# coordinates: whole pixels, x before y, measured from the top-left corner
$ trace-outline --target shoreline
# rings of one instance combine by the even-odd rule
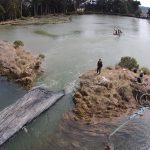
[[[68,13],[68,15],[95,15],[93,14],[100,15],[107,15],[112,16],[110,15],[114,16],[127,17],[129,17],[141,19],[150,19],[145,17],[140,16],[138,17],[132,14],[123,14],[111,13],[97,12],[87,11],[89,12],[79,13],[75,12],[77,13],[73,12],[75,13]]]
[[[139,17],[141,16],[137,17],[133,15],[123,14],[108,13],[96,12],[95,12],[85,12],[87,13],[79,14],[77,15],[91,15],[96,14],[103,15],[114,16],[127,17],[135,18],[140,19],[148,19],[150,18],[142,17],[143,16]]]
[[[42,16],[28,17],[24,17],[21,19],[22,18],[12,20],[2,21],[0,22],[0,26],[3,25],[1,26],[8,25],[33,25],[50,24],[54,24],[67,23],[71,22],[71,16],[76,15],[95,15],[93,14],[100,15],[104,15],[125,17],[129,17],[141,19],[149,19],[145,17],[137,17],[131,14],[116,14],[112,13],[96,12],[92,12],[88,11],[90,12],[86,12],[79,14],[81,13],[73,12],[72,14],[72,12],[65,15],[66,14],[59,15],[61,14],[51,15]]]
[[[49,24],[53,24],[66,23],[70,22],[70,16],[68,15],[61,15],[57,14],[59,15],[50,15],[44,16],[28,17],[23,17],[22,19],[18,19],[5,21],[0,22],[0,25],[32,25],[36,24],[34,25]]]
[[[16,83],[17,83],[27,90],[31,88],[34,82],[38,76],[42,73],[41,64],[44,57],[43,55],[35,56],[32,55],[28,50],[21,46],[16,47],[16,45],[12,43],[0,40],[0,76],[3,77],[3,76],[7,78],[7,80],[13,81]]]

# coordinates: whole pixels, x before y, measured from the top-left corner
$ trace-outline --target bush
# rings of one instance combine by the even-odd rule
[[[150,75],[150,70],[147,68],[146,67],[142,67],[141,69],[140,67],[140,71],[143,71],[144,74]]]
[[[24,46],[24,43],[22,41],[18,40],[14,42],[15,49],[16,48],[17,48],[21,46]]]
[[[130,70],[134,69],[138,69],[139,68],[139,64],[137,62],[135,58],[130,57],[126,56],[128,57],[122,57],[121,60],[118,65],[122,67],[127,68]]]
[[[39,54],[39,58],[44,59],[45,57],[45,55],[41,54]]]

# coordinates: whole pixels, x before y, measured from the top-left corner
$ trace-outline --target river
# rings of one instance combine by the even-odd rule
[[[139,19],[130,17],[111,16],[103,15],[83,15],[79,16],[72,16],[71,23],[38,25],[18,26],[0,26],[0,39],[9,41],[22,40],[27,48],[35,54],[45,54],[45,61],[43,62],[44,74],[39,78],[35,84],[35,86],[44,85],[53,90],[65,89],[68,94],[50,109],[43,114],[26,127],[28,131],[27,133],[23,130],[18,133],[5,144],[3,145],[2,150],[32,150],[36,149],[43,150],[67,149],[65,150],[79,149],[98,150],[103,148],[107,142],[106,136],[100,133],[96,134],[86,133],[82,130],[90,127],[86,126],[82,126],[72,122],[67,124],[62,119],[63,113],[70,111],[73,107],[71,93],[78,81],[78,77],[87,70],[95,68],[98,59],[102,58],[104,66],[111,66],[116,64],[122,56],[130,56],[135,57],[141,66],[150,67],[150,63],[149,59],[150,53],[149,49],[150,37],[150,20]],[[150,124],[148,111],[142,118],[139,118],[125,126],[122,130],[115,134],[112,140],[115,150],[150,150]],[[26,93],[22,88],[12,83],[8,83],[5,79],[0,79],[0,110],[14,102]],[[113,35],[113,28],[119,26],[123,33],[120,37]],[[118,125],[105,125],[104,126],[109,128],[110,132]],[[62,129],[61,125],[67,126]]]

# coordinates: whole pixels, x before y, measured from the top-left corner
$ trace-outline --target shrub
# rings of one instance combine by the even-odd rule
[[[139,69],[141,70],[139,71],[143,71],[144,74],[150,75],[150,69],[146,68],[147,67],[143,67]]]
[[[43,54],[39,54],[39,58],[44,59],[45,57],[45,55]]]
[[[121,60],[118,65],[122,67],[128,68],[130,70],[134,69],[138,69],[139,68],[139,64],[137,62],[135,58],[130,57],[126,56],[127,57],[122,57]]]
[[[14,42],[14,47],[17,48],[21,46],[24,46],[24,43],[22,41],[18,40]]]

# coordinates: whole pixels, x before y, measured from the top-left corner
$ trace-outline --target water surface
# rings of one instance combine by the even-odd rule
[[[68,149],[88,149],[92,149],[96,150],[103,149],[106,141],[106,135],[99,134],[97,137],[82,133],[83,128],[90,128],[86,126],[81,127],[74,123],[69,123],[65,125],[69,128],[62,130],[59,127],[63,114],[72,109],[73,105],[72,101],[71,92],[78,81],[78,77],[89,69],[96,68],[97,59],[102,58],[104,66],[109,66],[114,65],[119,61],[122,56],[130,56],[135,57],[141,66],[150,67],[150,63],[149,59],[150,53],[149,49],[150,35],[150,21],[141,19],[117,16],[97,15],[85,15],[81,16],[72,16],[72,22],[61,24],[33,25],[25,26],[0,26],[0,39],[8,40],[9,41],[22,40],[27,48],[35,54],[43,53],[46,56],[43,65],[45,72],[34,85],[39,85],[43,84],[47,86],[52,90],[65,89],[68,94],[55,105],[26,127],[28,131],[28,133],[21,131],[6,143],[2,149],[9,150],[54,149],[67,149],[64,144],[68,145]],[[122,130],[115,135],[112,139],[116,150],[136,150],[148,150],[150,147],[150,130],[149,114],[147,111],[147,117],[142,120],[140,119],[128,125]],[[0,109],[2,109],[15,101],[26,92],[15,85],[6,82],[4,83],[0,82]],[[113,28],[118,25],[123,32],[123,33],[120,37],[116,36],[113,36]],[[110,131],[116,126],[110,125]],[[79,134],[76,137],[73,133]],[[59,143],[61,138],[63,142]],[[69,143],[65,143],[66,139]]]

